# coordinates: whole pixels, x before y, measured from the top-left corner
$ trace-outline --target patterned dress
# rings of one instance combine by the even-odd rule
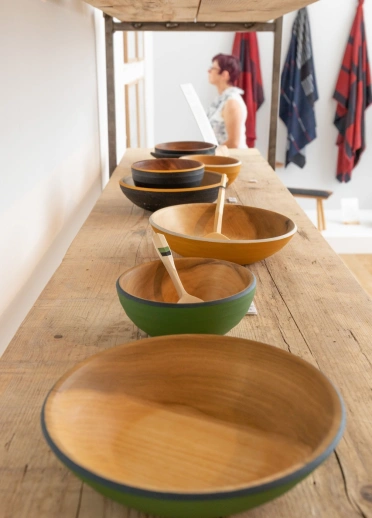
[[[234,99],[238,101],[241,106],[243,115],[241,123],[239,144],[237,148],[247,148],[246,139],[246,130],[247,108],[241,96],[244,92],[240,88],[234,87],[229,87],[220,94],[213,102],[208,110],[207,115],[216,136],[217,140],[220,145],[224,143],[227,139],[227,135],[226,128],[222,113],[226,103],[230,99]]]

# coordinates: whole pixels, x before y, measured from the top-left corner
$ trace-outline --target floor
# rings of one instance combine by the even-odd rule
[[[359,211],[359,220],[358,224],[345,224],[342,220],[342,212],[337,210],[325,210],[326,230],[321,233],[337,254],[347,254],[351,251],[355,254],[372,254],[372,210],[363,210]],[[316,227],[316,210],[306,210],[307,214]]]
[[[368,294],[372,297],[372,254],[340,254],[341,258],[345,264],[351,271],[361,285]]]

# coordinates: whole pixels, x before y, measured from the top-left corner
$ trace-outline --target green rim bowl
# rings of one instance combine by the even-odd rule
[[[124,177],[118,182],[123,193],[131,202],[145,210],[154,211],[170,206],[188,203],[199,203],[212,202],[216,200],[218,196],[218,192],[221,185],[221,174],[212,172],[205,172],[199,187],[173,189],[165,188],[153,188],[137,187],[134,183],[132,176]]]
[[[166,159],[154,159],[137,161],[131,165],[132,177],[135,185],[139,187],[160,188],[172,189],[198,187],[201,183],[204,173],[204,166],[200,161],[190,160],[182,160],[178,158],[168,158]]]
[[[47,396],[41,414],[41,425],[45,439],[56,456],[81,479],[104,495],[125,505],[151,515],[170,518],[211,518],[224,517],[245,511],[280,496],[306,477],[330,455],[341,438],[345,424],[345,412],[341,398],[332,384],[319,370],[295,355],[263,343],[227,336],[189,334],[145,339],[111,348],[86,360],[64,374]],[[305,516],[300,501],[292,500],[293,516]],[[314,485],[312,498],[319,497]]]
[[[151,336],[191,333],[203,333],[225,334],[238,324],[246,314],[254,297],[256,286],[256,280],[253,274],[247,269],[237,264],[213,259],[193,258],[182,259],[178,258],[174,260],[181,282],[188,293],[203,300],[203,303],[177,304],[178,296],[167,271],[161,261],[153,261],[139,265],[128,270],[119,277],[116,286],[120,302],[128,317],[142,330]]]

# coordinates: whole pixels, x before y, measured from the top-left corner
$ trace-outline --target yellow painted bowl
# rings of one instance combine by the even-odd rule
[[[204,155],[189,155],[181,157],[183,159],[199,161],[205,165],[205,170],[212,171],[227,175],[228,181],[227,185],[231,185],[237,177],[240,171],[242,165],[241,161],[235,158],[231,157],[222,156]]]
[[[186,204],[164,208],[155,212],[150,218],[150,223],[154,231],[165,235],[171,249],[182,256],[191,257],[201,257],[221,259],[244,265],[265,259],[277,252],[287,244],[296,232],[297,228],[294,222],[286,216],[275,212],[259,208],[237,205],[225,205],[222,226],[222,233],[230,240],[220,240],[203,237],[213,231],[216,204],[206,203]]]

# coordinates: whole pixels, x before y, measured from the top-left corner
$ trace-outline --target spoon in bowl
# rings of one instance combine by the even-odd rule
[[[221,187],[220,185],[219,191],[218,198],[216,206],[214,222],[213,227],[213,232],[209,233],[204,236],[206,238],[218,239],[229,240],[228,237],[221,233],[222,225],[222,221],[224,206],[226,185],[227,181],[227,175],[222,173]]]
[[[176,289],[178,296],[180,297],[177,303],[192,303],[205,302],[201,299],[187,293],[183,286],[176,269],[173,257],[167,241],[163,234],[154,233],[152,239],[158,255],[166,269]]]

